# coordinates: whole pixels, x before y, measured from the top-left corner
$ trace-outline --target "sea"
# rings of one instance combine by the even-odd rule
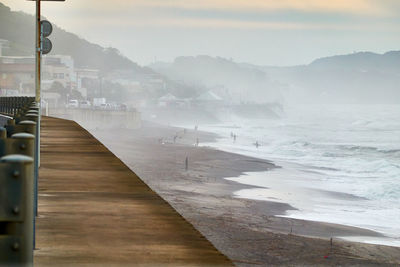
[[[369,229],[384,234],[386,237],[341,237],[348,240],[377,244],[400,246],[400,105],[297,105],[286,108],[280,119],[247,119],[236,117],[222,123],[210,125],[199,125],[199,130],[217,133],[219,137],[217,142],[200,144],[223,150],[268,160],[281,167],[265,172],[249,172],[241,176],[227,179],[249,185],[254,185],[255,189],[245,189],[234,193],[235,197],[287,203],[297,209],[288,211],[281,216],[300,219],[333,223]]]

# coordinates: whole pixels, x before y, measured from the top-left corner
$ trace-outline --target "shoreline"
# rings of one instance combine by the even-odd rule
[[[345,241],[333,237],[333,246],[330,245],[330,237],[335,236],[359,236],[382,237],[379,233],[360,228],[335,224],[294,219],[279,216],[295,208],[285,203],[235,198],[233,193],[239,190],[256,188],[255,186],[245,185],[224,178],[238,177],[246,172],[260,172],[278,168],[272,162],[222,151],[207,147],[194,147],[195,139],[200,136],[201,143],[214,141],[218,135],[190,130],[183,134],[182,129],[146,123],[142,129],[134,130],[119,129],[120,139],[116,140],[106,130],[92,130],[91,132],[134,171],[154,190],[166,200],[184,217],[206,236],[219,250],[230,258],[238,265],[244,266],[257,264],[266,265],[296,264],[303,265],[335,264],[354,265],[391,265],[400,263],[400,248]],[[189,170],[185,171],[184,163],[186,155],[189,159]],[[175,144],[173,140],[175,135],[179,135]],[[167,137],[161,142],[160,137]]]
[[[256,177],[269,176],[268,172],[249,172],[240,176],[226,179],[245,185],[253,186],[253,188],[240,190],[233,193],[234,197],[239,198],[257,201],[270,201],[280,203],[285,203],[292,207],[292,209],[288,209],[285,214],[275,214],[278,216],[296,220],[302,220],[312,222],[340,225],[347,227],[352,227],[374,232],[374,235],[360,236],[355,235],[345,236],[332,236],[350,241],[371,244],[375,244],[387,246],[400,247],[397,238],[390,237],[390,233],[387,234],[383,231],[376,230],[372,227],[352,225],[350,221],[342,223],[343,218],[337,219],[330,219],[326,220],[326,215],[318,218],[318,214],[313,219],[312,213],[314,208],[319,208],[323,207],[325,210],[329,208],[330,203],[335,202],[345,202],[348,206],[351,202],[364,201],[368,201],[368,199],[351,194],[328,190],[313,188],[304,188],[297,185],[288,189],[288,185],[278,183],[273,180],[268,180],[272,184],[268,187],[260,186],[245,180]],[[310,200],[306,200],[296,205],[296,201],[312,197]],[[320,237],[322,235],[317,235],[305,234],[308,236]],[[324,199],[319,202],[314,199]],[[297,196],[292,197],[293,194]]]
[[[327,211],[330,206],[329,202],[340,202],[344,205],[348,205],[353,206],[353,204],[344,202],[360,201],[365,202],[372,200],[354,194],[331,190],[327,190],[320,187],[309,187],[304,183],[304,179],[293,179],[294,176],[305,176],[297,170],[293,176],[294,168],[305,167],[294,163],[285,162],[280,159],[271,161],[263,155],[259,155],[258,151],[249,151],[227,146],[225,141],[220,147],[218,140],[205,144],[214,149],[249,157],[272,162],[278,168],[273,170],[273,173],[252,171],[244,173],[238,177],[234,177],[224,178],[244,185],[254,187],[233,192],[235,197],[253,200],[270,201],[287,204],[293,208],[287,210],[287,214],[283,215],[276,215],[288,218],[322,223],[335,224],[367,230],[377,234],[374,236],[349,236],[337,237],[347,241],[396,247],[400,247],[400,243],[398,237],[391,236],[398,233],[393,229],[388,231],[379,224],[365,225],[359,224],[362,220],[358,219],[352,223],[346,218],[336,219],[327,218],[327,216],[335,216],[335,214],[323,214],[326,215],[318,218],[319,214],[313,214],[310,207],[317,208],[323,207]],[[257,182],[257,176],[262,176],[267,182]],[[221,135],[216,133],[218,139],[226,140],[226,135]],[[314,200],[315,196],[319,197],[318,201]],[[285,182],[281,182],[283,177],[285,177]],[[313,171],[307,171],[308,173],[313,174]],[[314,177],[306,177],[310,180]],[[297,197],[290,197],[287,195],[292,195]],[[273,190],[275,185],[277,189]],[[265,190],[263,194],[259,193]]]

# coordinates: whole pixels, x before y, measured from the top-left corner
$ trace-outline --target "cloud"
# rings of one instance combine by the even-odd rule
[[[48,10],[53,14],[64,12],[57,17],[64,23],[79,29],[81,23],[84,28],[90,25],[106,27],[110,26],[128,28],[126,27],[193,28],[261,29],[282,30],[290,29],[295,30],[319,30],[323,29],[348,31],[357,30],[366,30],[372,28],[381,27],[383,23],[377,13],[386,13],[384,5],[377,6],[378,1],[366,0],[255,0],[134,0],[115,0],[111,1],[91,0],[67,0],[66,6],[51,4],[51,8],[58,8],[59,12],[55,10]],[[387,23],[383,29],[393,29],[393,23]],[[379,0],[380,4],[390,0]],[[68,14],[67,18],[64,14]]]
[[[228,9],[235,9],[276,10],[283,9],[314,10],[331,11],[329,10],[339,11],[370,11],[371,7],[366,0],[338,0],[332,1],[310,0],[252,0],[253,1],[245,0],[205,0],[201,1],[189,0],[181,0],[163,1],[160,0],[154,1],[147,2],[158,5],[162,4],[190,8],[198,9],[205,8]]]
[[[338,13],[344,14],[367,15],[396,15],[400,7],[400,1],[396,0],[111,0],[68,0],[65,2],[43,2],[43,6],[50,10],[63,10],[68,13],[68,9],[86,11],[92,10],[102,13],[112,13],[122,11],[130,10],[134,12],[135,9],[149,9],[170,8],[194,10],[228,10],[247,11],[266,12],[288,10],[303,12]],[[24,0],[0,0],[2,2],[16,10],[23,10],[33,12],[35,3]]]
[[[55,3],[43,2],[43,14],[56,23],[73,31],[88,30],[93,27],[116,28],[140,27],[161,28],[204,28],[294,30],[319,30],[362,31],[374,28],[383,31],[391,31],[399,25],[399,15],[394,16],[390,15],[393,10],[399,10],[400,4],[398,0],[265,0],[111,0],[69,0],[65,2]],[[15,9],[21,8],[32,9],[35,5],[25,0],[0,0],[11,5]]]
[[[232,10],[246,10],[265,11],[288,10],[310,11],[317,12],[330,12],[373,15],[378,15],[394,13],[393,8],[387,8],[394,4],[394,0],[133,0],[129,1],[125,0],[101,1],[88,0],[80,1],[79,6],[93,7],[94,2],[97,9],[101,8],[110,11],[114,9],[139,8],[145,7],[156,8],[180,8],[200,10],[205,9]],[[77,0],[68,0],[73,2],[78,4]]]

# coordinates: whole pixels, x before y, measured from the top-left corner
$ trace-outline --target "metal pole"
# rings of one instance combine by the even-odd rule
[[[38,214],[38,168],[40,165],[40,132],[41,110],[41,37],[42,33],[41,24],[41,0],[36,0],[36,43],[35,48],[36,62],[35,95],[35,100],[39,107],[38,113],[39,117],[38,118],[36,133],[37,134],[35,147],[36,146],[35,153],[36,151],[35,164],[37,166],[35,175],[34,180],[34,210],[33,223],[34,227],[33,232],[33,248],[36,249],[36,217]]]
[[[40,166],[40,136],[41,114],[41,58],[42,54],[41,49],[42,30],[41,23],[41,0],[36,0],[36,44],[35,48],[36,62],[36,75],[35,96],[35,100],[38,105],[39,105],[39,111],[38,109],[39,116],[37,126],[37,155],[38,166]]]
[[[35,49],[36,61],[36,71],[35,98],[36,102],[40,104],[41,96],[40,88],[41,82],[41,48],[41,25],[40,21],[41,17],[41,0],[36,0],[36,45]]]
[[[40,138],[41,116],[42,113],[41,108],[41,67],[42,47],[41,43],[42,37],[41,14],[41,0],[36,0],[36,85],[35,100],[38,106],[39,106],[39,111],[38,109],[39,116],[37,126],[37,155],[38,166],[40,166]]]

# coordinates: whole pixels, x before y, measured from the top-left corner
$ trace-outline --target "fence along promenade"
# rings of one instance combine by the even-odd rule
[[[38,146],[37,126],[39,107],[34,101],[34,97],[0,97],[0,265],[4,266],[17,265],[31,265],[33,261],[34,237],[34,230],[37,201]]]

